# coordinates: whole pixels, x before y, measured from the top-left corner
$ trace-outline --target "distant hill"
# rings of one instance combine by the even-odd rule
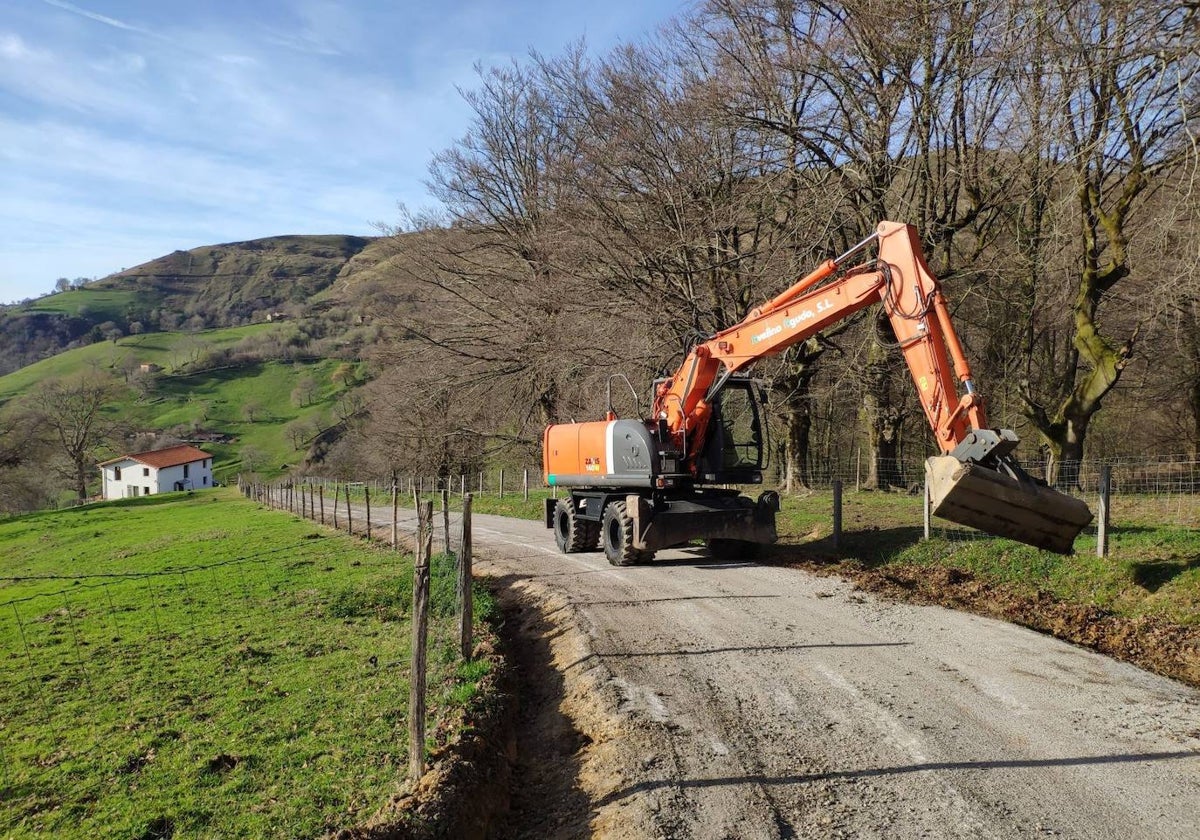
[[[306,302],[332,286],[353,259],[376,241],[372,238],[340,235],[287,235],[178,251],[78,288],[0,309],[0,376],[67,349],[132,334],[184,330],[191,331],[240,326],[303,313]]]

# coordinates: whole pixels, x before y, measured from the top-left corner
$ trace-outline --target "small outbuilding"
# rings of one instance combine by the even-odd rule
[[[162,449],[129,454],[100,463],[103,498],[107,500],[177,491],[208,488],[213,486],[212,469],[213,455],[191,445],[179,445]]]

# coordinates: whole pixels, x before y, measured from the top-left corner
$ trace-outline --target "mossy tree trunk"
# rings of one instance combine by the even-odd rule
[[[1171,12],[1134,3],[1072,7],[1036,7],[1030,44],[1049,79],[1038,100],[1029,103],[1045,117],[1039,135],[1030,139],[1036,155],[1064,163],[1058,167],[1058,182],[1071,184],[1077,233],[1073,237],[1074,265],[1057,276],[1075,274],[1070,309],[1071,346],[1061,365],[1043,374],[1043,400],[1024,387],[1025,414],[1040,432],[1049,453],[1047,480],[1062,486],[1076,485],[1089,427],[1107,394],[1117,385],[1131,357],[1140,325],[1132,321],[1131,306],[1109,307],[1098,317],[1116,285],[1132,274],[1129,245],[1133,221],[1155,177],[1193,150],[1181,137],[1189,114],[1184,93],[1197,71],[1193,40],[1185,34],[1190,18],[1178,10]]]
[[[784,371],[773,378],[772,389],[783,408],[784,437],[783,446],[783,488],[785,492],[793,493],[811,488],[810,457],[810,436],[813,423],[812,410],[812,382],[818,370],[818,362],[826,348],[815,339],[811,339],[789,350],[786,358]]]

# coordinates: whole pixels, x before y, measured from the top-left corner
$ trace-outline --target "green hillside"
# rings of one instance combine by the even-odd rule
[[[303,460],[310,442],[318,433],[337,422],[338,400],[355,386],[334,383],[334,375],[346,364],[335,359],[304,362],[268,362],[160,379],[155,399],[135,409],[146,427],[180,431],[179,437],[186,437],[189,427],[232,436],[229,442],[203,442],[198,445],[213,453],[216,481],[231,482],[239,471],[273,475]],[[309,405],[294,405],[291,395],[306,377],[315,385],[315,395]],[[259,457],[248,464],[248,450]],[[292,435],[292,424],[301,424]],[[257,405],[259,412],[247,411]]]
[[[117,395],[107,411],[128,437],[112,441],[112,454],[130,450],[130,436],[159,432],[195,443],[213,453],[216,480],[227,483],[242,471],[271,476],[303,461],[315,436],[341,421],[354,406],[353,392],[366,378],[362,363],[299,353],[293,359],[271,358],[269,354],[295,340],[298,327],[289,323],[266,323],[193,333],[165,332],[133,336],[66,351],[0,378],[0,406],[11,402],[14,407],[41,382],[90,374],[108,376],[118,383]],[[139,367],[145,363],[162,369],[146,375]]]
[[[193,351],[189,349],[207,345],[213,348],[229,347],[250,336],[267,334],[281,329],[281,324],[264,323],[242,327],[198,332],[187,334],[175,332],[146,334],[122,338],[115,342],[105,341],[66,351],[30,365],[0,378],[0,403],[24,392],[38,382],[71,375],[92,367],[108,370],[120,375],[124,365],[135,363],[156,364],[168,371],[177,369]]]
[[[95,287],[87,287],[54,294],[40,298],[20,308],[20,312],[65,315],[93,319],[98,323],[109,320],[118,321],[133,307],[138,303],[138,294],[135,290]]]

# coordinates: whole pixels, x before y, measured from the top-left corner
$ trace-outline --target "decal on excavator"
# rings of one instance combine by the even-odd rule
[[[761,333],[752,336],[752,343],[758,343],[766,340],[782,332],[783,327],[779,325],[766,327]]]

